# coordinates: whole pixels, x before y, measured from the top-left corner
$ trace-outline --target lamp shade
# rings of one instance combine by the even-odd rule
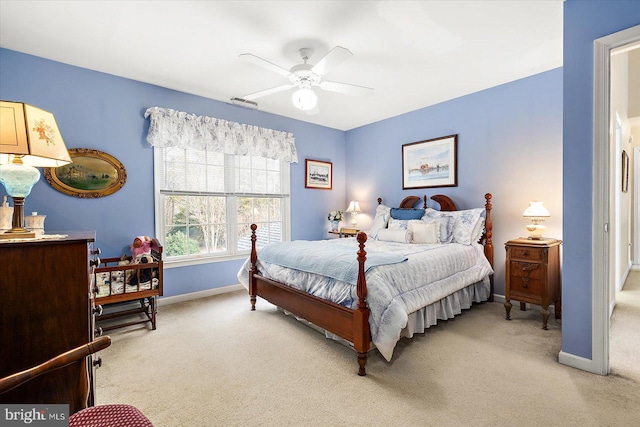
[[[549,211],[543,206],[543,202],[532,201],[523,213],[523,217],[550,217]]]
[[[360,208],[359,203],[358,201],[351,201],[348,207],[345,212],[357,213],[362,212]]]
[[[52,113],[30,105],[18,102],[0,101],[0,164],[13,163],[15,158],[21,158],[23,165],[37,167],[58,167],[72,162],[61,135],[55,118]]]
[[[309,88],[302,88],[292,93],[292,101],[294,106],[304,111],[314,109],[317,103],[317,96],[313,90]]]
[[[4,185],[8,195],[12,197],[14,205],[12,229],[0,234],[0,239],[19,238],[35,238],[35,233],[24,228],[24,201],[41,176],[39,170],[35,167],[58,167],[72,162],[62,138],[53,114],[49,112],[24,103],[4,101],[0,101],[0,183]]]

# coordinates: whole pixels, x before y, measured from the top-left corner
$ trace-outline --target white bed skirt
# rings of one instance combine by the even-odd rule
[[[426,329],[437,324],[438,320],[448,320],[461,313],[463,309],[469,309],[474,302],[477,303],[488,300],[490,293],[490,281],[486,280],[468,286],[440,300],[409,315],[407,326],[401,332],[402,337],[412,338],[415,333],[424,333]]]
[[[470,309],[473,303],[479,303],[488,300],[490,293],[490,282],[488,277],[483,281],[477,282],[458,291],[409,315],[407,325],[400,333],[400,337],[412,338],[415,333],[424,333],[426,329],[437,324],[438,320],[446,320],[454,318],[456,315],[461,314],[463,309]],[[309,322],[308,321],[278,307],[278,309],[288,315],[294,316],[298,320],[310,326],[323,334],[328,338],[339,342],[353,349],[352,343]],[[371,350],[376,349],[375,344],[370,342]]]

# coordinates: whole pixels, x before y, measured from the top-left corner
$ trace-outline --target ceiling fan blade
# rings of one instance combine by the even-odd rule
[[[288,85],[283,85],[264,90],[243,96],[241,98],[248,100],[253,100],[272,94],[287,90],[297,86],[293,84],[286,84]]]
[[[350,84],[335,82],[324,81],[319,84],[322,90],[329,91],[344,94],[356,96],[368,96],[374,94],[374,89],[367,87],[359,86]]]
[[[329,72],[332,69],[336,67],[346,60],[352,57],[353,55],[349,50],[340,46],[336,46],[330,51],[317,63],[310,70],[317,75],[322,76]]]
[[[243,54],[239,55],[240,58],[247,61],[268,69],[281,75],[288,78],[292,73],[288,70],[270,62],[257,56],[247,53]]]

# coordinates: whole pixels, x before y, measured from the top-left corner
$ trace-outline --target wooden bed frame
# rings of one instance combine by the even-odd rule
[[[258,296],[295,315],[352,343],[357,353],[358,375],[362,376],[366,375],[365,367],[370,346],[371,336],[369,322],[369,309],[367,305],[367,289],[364,266],[366,258],[365,243],[367,236],[365,232],[359,232],[357,236],[359,247],[357,254],[357,259],[359,266],[356,286],[357,290],[358,302],[356,309],[351,309],[306,293],[274,280],[264,277],[258,273],[257,266],[256,232],[257,226],[253,223],[251,227],[252,233],[251,237],[252,247],[250,259],[251,267],[249,274],[249,290],[251,306],[251,310],[255,312],[256,297]],[[491,203],[492,195],[488,192],[485,196],[486,204],[485,230],[479,242],[483,244],[485,255],[493,269],[494,250],[492,242],[492,234]],[[435,195],[430,198],[439,203],[442,211],[453,211],[457,210],[453,201],[445,195]],[[401,201],[400,208],[412,208],[421,197],[410,196]],[[490,294],[489,301],[493,301],[493,275],[490,275]],[[425,209],[427,200],[424,195],[424,203]],[[378,204],[383,200],[378,199]]]

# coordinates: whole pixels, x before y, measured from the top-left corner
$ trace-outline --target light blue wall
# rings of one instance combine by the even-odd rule
[[[442,193],[451,196],[458,204],[458,208],[484,207],[484,193],[493,193],[493,207],[495,259],[495,281],[496,293],[504,295],[504,242],[527,234],[522,213],[531,200],[543,200],[552,216],[546,223],[548,236],[562,239],[561,221],[562,217],[562,69],[556,69],[352,130],[347,132],[347,198],[358,199],[365,213],[359,219],[365,228],[371,221],[378,197],[382,197],[387,205],[396,206],[407,195],[431,196]],[[458,133],[458,187],[402,190],[402,145]]]
[[[128,245],[136,235],[154,235],[153,152],[145,140],[149,122],[142,116],[148,107],[157,106],[290,132],[295,135],[300,162],[291,166],[292,239],[315,239],[327,237],[328,224],[326,216],[327,211],[345,206],[345,169],[344,132],[167,89],[76,67],[0,48],[0,99],[26,102],[54,113],[68,148],[93,148],[107,152],[121,161],[127,170],[128,178],[124,187],[113,195],[96,199],[77,199],[54,190],[43,177],[26,200],[25,213],[36,212],[47,215],[45,222],[46,230],[97,230],[97,246],[101,248],[104,256],[118,256],[128,252]],[[165,297],[237,283],[236,274],[241,262],[234,261],[189,267],[167,269],[165,276]],[[332,191],[304,189],[304,163],[305,157],[333,162],[334,183]],[[0,186],[0,195],[4,194],[4,187]]]
[[[564,52],[563,139],[564,159],[563,164],[564,246],[563,283],[563,323],[562,348],[564,352],[591,359],[592,355],[592,276],[591,271],[592,239],[593,141],[593,44],[594,40],[636,25],[640,24],[640,2],[636,0],[619,1],[615,0],[581,1],[567,0],[564,5]]]

